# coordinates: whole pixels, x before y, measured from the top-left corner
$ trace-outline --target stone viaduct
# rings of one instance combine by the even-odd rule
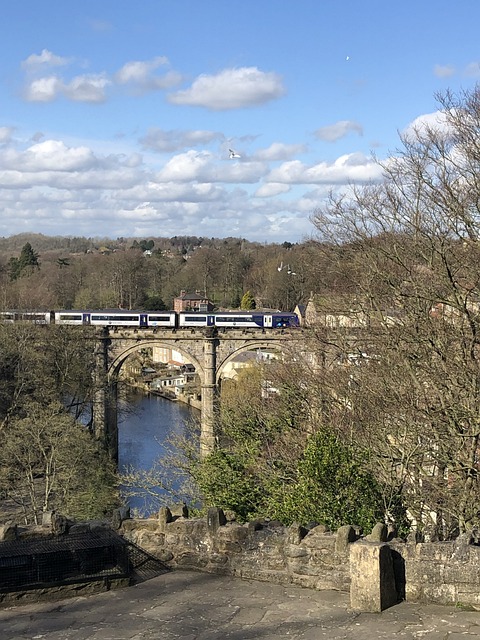
[[[204,456],[213,450],[215,443],[215,406],[223,370],[227,364],[242,352],[260,349],[265,349],[285,352],[289,349],[303,349],[302,329],[229,329],[222,332],[214,328],[188,329],[144,329],[104,328],[96,333],[96,391],[93,416],[94,430],[97,437],[104,441],[113,458],[118,460],[117,396],[119,372],[127,357],[143,348],[155,346],[173,348],[181,353],[187,362],[193,364],[200,379],[202,401],[201,416],[200,455]]]

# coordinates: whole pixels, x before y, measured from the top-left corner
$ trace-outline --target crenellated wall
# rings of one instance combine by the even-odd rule
[[[367,537],[351,526],[342,527],[336,532],[328,532],[322,524],[309,529],[296,525],[286,527],[276,522],[253,522],[242,524],[227,520],[221,510],[210,509],[206,518],[189,518],[163,508],[157,517],[144,520],[124,520],[120,531],[127,538],[161,559],[172,568],[185,568],[285,584],[293,584],[313,589],[350,591],[352,607],[367,610],[380,610],[405,598],[409,601],[480,607],[480,548],[472,536],[464,536],[450,542],[423,542],[412,536],[406,542],[392,536],[385,525],[379,523]]]
[[[73,523],[56,514],[40,527],[27,529],[9,525],[0,525],[0,541],[28,539],[38,536],[62,536],[110,527],[118,531],[124,538],[157,558],[172,569],[188,569],[284,584],[291,584],[317,590],[337,590],[350,592],[351,609],[363,611],[380,611],[402,600],[480,608],[480,544],[476,535],[464,535],[451,542],[426,542],[413,535],[406,541],[394,537],[384,524],[377,524],[369,535],[363,535],[360,529],[345,525],[335,532],[330,532],[322,525],[303,527],[295,524],[288,527],[274,521],[256,521],[243,524],[227,518],[221,509],[210,508],[205,518],[189,518],[186,507],[182,505],[174,509],[162,508],[156,518],[130,520],[124,510],[117,511],[110,523]]]

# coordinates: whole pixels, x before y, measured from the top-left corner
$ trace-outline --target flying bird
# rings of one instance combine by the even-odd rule
[[[229,149],[230,155],[229,154],[230,159],[241,158],[241,156],[233,150],[231,149]]]

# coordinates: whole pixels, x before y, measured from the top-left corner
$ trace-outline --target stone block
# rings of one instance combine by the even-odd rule
[[[217,531],[217,540],[220,542],[226,541],[237,542],[242,542],[246,540],[249,536],[249,532],[248,528],[236,523],[232,523]]]
[[[160,531],[164,532],[167,524],[173,521],[173,517],[171,512],[168,507],[161,507],[158,513],[158,525]]]
[[[54,512],[51,519],[52,531],[55,535],[63,535],[68,533],[68,528],[69,524],[67,518],[61,515]]]
[[[212,507],[207,510],[207,528],[209,535],[214,536],[219,528],[220,527],[225,525],[227,521],[224,513],[222,509]]]
[[[287,532],[287,543],[294,545],[299,544],[308,533],[308,529],[302,526],[297,523],[294,523],[288,527]]]
[[[335,552],[341,554],[346,553],[348,548],[350,544],[356,540],[356,535],[354,527],[346,525],[339,528],[337,532],[336,540],[335,545]]]
[[[184,503],[180,503],[174,505],[170,507],[171,514],[175,517],[179,517],[188,518],[189,514],[187,505]]]
[[[351,608],[358,611],[369,612],[380,612],[387,608],[396,604],[399,600],[395,584],[393,560],[390,547],[385,544],[380,544],[358,542],[350,546],[350,573],[351,577],[350,596]]]
[[[377,523],[373,528],[371,534],[366,538],[372,542],[386,542],[388,538],[388,528],[386,524],[382,523]]]
[[[127,507],[121,507],[114,510],[112,514],[111,521],[111,525],[114,530],[118,530],[121,526],[123,521],[130,518],[130,509]]]

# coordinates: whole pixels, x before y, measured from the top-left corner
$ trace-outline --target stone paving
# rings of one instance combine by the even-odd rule
[[[348,594],[331,591],[318,592],[295,587],[284,587],[268,583],[190,572],[177,571],[165,574],[131,587],[85,597],[77,597],[52,603],[30,604],[0,610],[0,640],[175,640],[254,640],[370,640],[391,638],[433,640],[468,640],[480,637],[480,612],[442,606],[401,603],[379,614],[356,613],[350,610]]]

